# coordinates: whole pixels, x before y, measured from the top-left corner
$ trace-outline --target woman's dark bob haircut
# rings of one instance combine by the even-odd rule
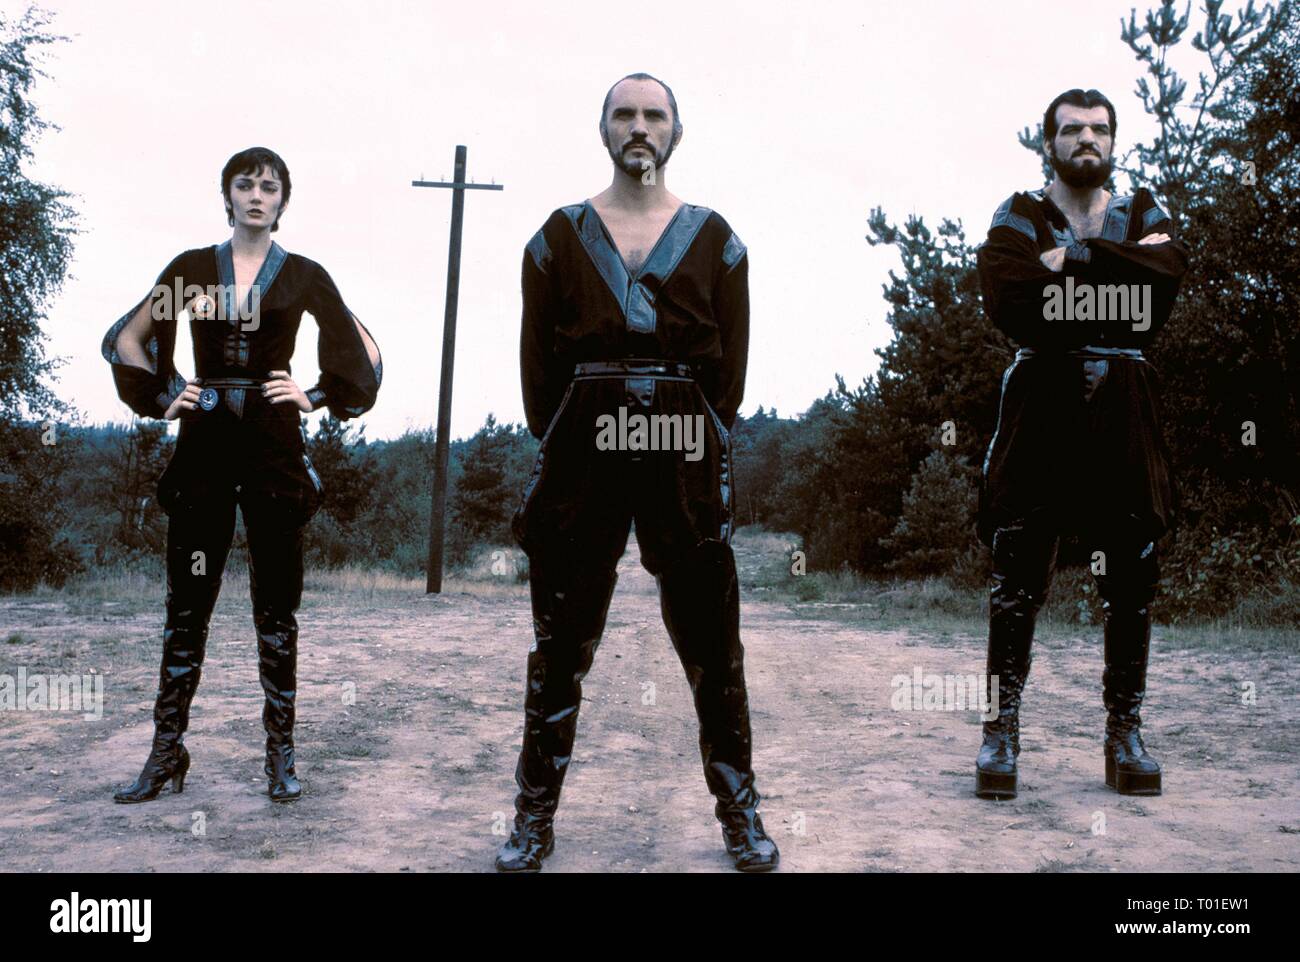
[[[236,176],[245,175],[256,175],[264,169],[269,168],[275,172],[281,183],[283,196],[281,202],[281,209],[289,201],[291,190],[291,180],[287,166],[280,156],[270,149],[262,147],[251,147],[233,155],[223,167],[221,181],[221,191],[227,212],[229,226],[235,224],[230,196],[231,185]],[[272,233],[278,229],[279,213],[271,228]]]

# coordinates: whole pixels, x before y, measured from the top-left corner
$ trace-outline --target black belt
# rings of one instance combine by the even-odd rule
[[[694,380],[693,373],[690,365],[678,362],[648,359],[629,359],[625,360],[594,361],[578,363],[575,367],[574,378],[652,378],[660,380]]]
[[[236,377],[216,377],[212,378],[198,378],[197,381],[201,387],[198,403],[201,410],[209,412],[215,409],[219,400],[219,391],[226,392],[227,405],[237,416],[242,416],[244,398],[243,391],[253,389],[260,390],[267,379]]]
[[[1067,356],[1097,360],[1113,359],[1117,358],[1124,359],[1145,360],[1141,350],[1137,348],[1120,348],[1097,346],[1085,346],[1080,348],[1063,351],[1048,351],[1025,347],[1020,348],[1017,353],[1017,360],[1039,356]]]
[[[219,377],[217,378],[197,378],[198,383],[202,386],[219,389],[236,388],[260,388],[268,379],[233,377]]]

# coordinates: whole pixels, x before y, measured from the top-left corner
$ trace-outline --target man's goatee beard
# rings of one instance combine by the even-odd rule
[[[619,154],[611,147],[608,152],[615,166],[630,177],[641,178],[649,168],[645,167],[640,157],[631,158],[625,153]],[[673,152],[673,147],[669,146],[666,152],[661,156],[658,151],[652,150],[654,158],[654,168],[657,172],[665,167]]]
[[[1081,167],[1068,160],[1062,160],[1052,153],[1051,164],[1058,177],[1069,187],[1077,189],[1089,189],[1103,186],[1110,177],[1113,169],[1113,162],[1109,158],[1092,167]]]

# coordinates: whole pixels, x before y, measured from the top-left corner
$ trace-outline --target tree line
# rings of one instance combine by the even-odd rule
[[[1159,121],[1156,139],[1135,144],[1116,164],[1127,189],[1149,186],[1171,210],[1194,259],[1173,315],[1148,355],[1161,375],[1164,424],[1182,496],[1179,523],[1162,547],[1164,609],[1176,615],[1215,616],[1245,594],[1291,590],[1300,571],[1300,350],[1296,277],[1300,277],[1300,22],[1294,0],[1228,15],[1217,0],[1205,0],[1196,22],[1168,0],[1119,30],[1143,71],[1136,86],[1145,111]],[[852,570],[871,577],[944,577],[973,586],[987,579],[988,557],[973,533],[980,469],[996,421],[1001,376],[1015,349],[983,314],[974,256],[983,232],[941,216],[933,229],[918,215],[898,224],[876,208],[866,216],[866,243],[894,248],[901,264],[883,287],[892,334],[874,374],[853,387],[837,375],[826,394],[795,418],[760,408],[735,424],[737,523],[796,533],[812,570]],[[42,429],[75,421],[48,386],[54,363],[43,354],[43,310],[66,272],[75,217],[62,191],[27,180],[21,166],[41,125],[26,97],[36,74],[27,51],[51,40],[31,14],[19,24],[4,23],[0,57],[5,137],[0,140],[3,340],[0,348],[0,586],[16,589],[43,580],[56,584],[91,565],[159,554],[166,525],[151,496],[171,446],[161,424],[63,429],[57,444],[44,443]],[[325,485],[325,506],[309,530],[308,559],[315,564],[375,564],[414,574],[424,565],[433,457],[431,430],[381,442],[327,416],[310,439],[309,453]],[[470,564],[475,546],[512,544],[508,525],[535,458],[536,443],[521,425],[500,424],[491,415],[476,434],[452,444],[448,557],[452,564]],[[1200,53],[1204,65],[1193,88],[1169,66],[1169,52],[1185,41]],[[1027,128],[1018,135],[1025,148],[1041,152],[1042,130]]]

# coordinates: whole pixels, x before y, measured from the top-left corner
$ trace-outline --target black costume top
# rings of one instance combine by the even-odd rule
[[[1099,238],[1077,239],[1064,214],[1042,190],[1014,194],[1000,206],[976,258],[985,308],[994,324],[1021,348],[1004,375],[998,421],[984,464],[980,501],[980,537],[989,544],[996,528],[1043,511],[1074,530],[1093,530],[1096,524],[1139,524],[1152,539],[1171,526],[1177,496],[1160,427],[1157,374],[1139,351],[1159,333],[1170,313],[1189,260],[1185,246],[1176,238],[1164,244],[1140,245],[1137,240],[1154,232],[1175,236],[1173,221],[1146,188],[1110,199]],[[1044,290],[1055,284],[1065,288],[1071,277],[1073,285],[1144,285],[1149,293],[1148,327],[1135,331],[1133,320],[1046,320]],[[1066,247],[1062,271],[1052,271],[1038,259],[1046,250]]]
[[[710,406],[728,429],[733,425],[743,394],[748,346],[748,261],[745,247],[721,215],[705,207],[683,203],[638,271],[629,270],[601,219],[589,201],[555,210],[525,248],[522,270],[523,306],[521,361],[524,403],[530,432],[541,439],[557,411],[578,362],[634,357],[689,362]]]
[[[512,530],[529,557],[556,554],[582,564],[613,565],[622,554],[633,515],[644,566],[655,574],[705,541],[730,542],[733,512],[733,475],[729,432],[743,396],[749,333],[748,262],[746,248],[720,215],[707,208],[685,203],[677,210],[638,271],[629,270],[595,208],[588,201],[556,210],[525,247],[522,271],[521,375],[528,426],[542,442]],[[612,452],[599,449],[596,439],[597,420],[622,410],[655,419],[662,415],[704,428],[702,457],[690,461],[678,450]],[[586,376],[591,367],[620,369],[624,359],[651,359],[679,374],[645,379],[636,375]]]
[[[162,272],[151,294],[120,318],[103,337],[102,354],[111,364],[119,396],[140,416],[160,418],[186,385],[174,365],[175,326],[183,308],[190,309],[199,291],[185,289],[194,286],[223,293],[227,299],[216,318],[202,319],[189,312],[197,378],[266,378],[272,370],[291,370],[290,361],[303,311],[311,313],[319,327],[318,355],[320,383],[306,392],[316,410],[324,404],[339,419],[353,418],[367,412],[375,402],[382,375],[382,362],[371,364],[363,341],[332,279],[321,265],[272,243],[254,283],[261,295],[255,320],[242,320],[234,300],[234,272],[230,241],[209,247],[189,250],[175,257]],[[122,361],[117,351],[117,337],[142,305],[150,301],[154,328],[145,348],[155,367],[154,373]],[[299,408],[288,402],[272,405],[253,390],[226,393],[226,407],[242,420],[298,416]],[[242,307],[247,318],[253,302],[246,300]]]
[[[363,339],[331,278],[319,264],[272,244],[254,283],[260,299],[236,306],[233,262],[230,241],[219,245],[182,252],[162,271],[152,293],[111,326],[102,343],[103,356],[110,362],[120,398],[141,416],[160,418],[187,384],[173,363],[177,320],[188,312],[198,378],[205,387],[198,410],[182,410],[177,446],[158,486],[159,501],[168,513],[209,511],[237,491],[245,514],[276,519],[277,524],[303,525],[321,505],[322,485],[305,452],[305,433],[299,407],[288,401],[272,404],[258,388],[273,370],[289,370],[302,312],[310,312],[318,323],[319,384],[305,392],[315,409],[325,406],[340,420],[360,416],[374,405],[382,375],[382,361],[371,364]],[[145,349],[155,368],[152,372],[124,362],[117,350],[117,339],[136,312],[148,302],[154,322]],[[213,308],[204,319],[198,306],[205,297]]]

